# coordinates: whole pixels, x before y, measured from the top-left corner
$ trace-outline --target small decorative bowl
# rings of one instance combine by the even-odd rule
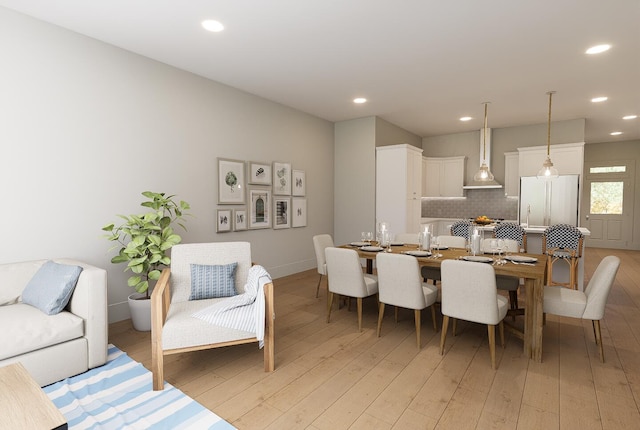
[[[493,220],[489,219],[480,219],[476,218],[474,221],[474,223],[481,225],[487,225],[493,223]]]

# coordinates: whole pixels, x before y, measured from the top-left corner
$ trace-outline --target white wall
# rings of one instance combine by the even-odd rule
[[[141,212],[142,190],[172,193],[191,204],[193,217],[188,220],[188,232],[181,232],[184,242],[246,240],[252,243],[253,259],[266,267],[275,278],[315,267],[311,236],[333,229],[333,124],[311,116],[40,21],[0,8],[0,51],[3,55],[0,85],[0,178],[2,202],[0,218],[3,234],[0,262],[68,256],[108,269],[110,321],[129,318],[125,303],[128,294],[123,267],[110,264],[109,243],[102,236],[101,226],[117,220],[116,214]],[[217,208],[217,157],[265,162],[278,161],[291,162],[293,168],[307,171],[308,227],[282,230],[259,230],[220,234],[215,233],[215,212]]]

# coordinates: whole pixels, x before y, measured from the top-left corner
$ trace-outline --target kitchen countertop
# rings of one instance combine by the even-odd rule
[[[427,224],[437,222],[454,222],[460,220],[460,218],[421,218],[421,224]],[[536,234],[542,234],[546,230],[547,226],[533,226],[527,227],[523,226],[527,233]],[[587,228],[577,227],[584,236],[590,236],[590,232]],[[493,230],[496,224],[491,224],[484,226],[480,226],[481,229],[486,230]],[[511,222],[516,223],[516,220],[505,220],[501,222]]]

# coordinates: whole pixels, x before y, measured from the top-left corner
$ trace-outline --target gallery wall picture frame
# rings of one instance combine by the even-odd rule
[[[291,195],[291,163],[275,162],[273,164],[273,191],[274,195]]]
[[[291,198],[287,197],[274,197],[274,216],[273,229],[279,229],[290,228],[291,224]]]
[[[306,227],[307,223],[307,198],[294,197],[292,198],[291,213],[291,225],[293,228],[302,227]]]
[[[300,170],[292,170],[292,196],[306,196],[306,175],[304,171]]]
[[[247,212],[245,208],[241,209],[235,209],[233,213],[234,227],[234,231],[240,231],[247,230]]]
[[[217,209],[217,226],[216,231],[220,233],[223,232],[228,232],[232,231],[232,224],[233,220],[232,215],[232,209]]]
[[[248,215],[249,229],[262,229],[271,227],[271,191],[264,189],[250,189],[249,192],[250,208],[250,212]]]
[[[272,185],[272,167],[271,163],[265,163],[249,161],[248,178],[248,184],[257,185]]]
[[[218,158],[218,204],[245,204],[246,185],[245,176],[245,162],[238,160]]]

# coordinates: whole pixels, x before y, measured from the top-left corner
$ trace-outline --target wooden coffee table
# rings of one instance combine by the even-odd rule
[[[0,429],[61,429],[66,430],[68,426],[65,418],[26,370],[21,363],[15,363],[0,368]]]

